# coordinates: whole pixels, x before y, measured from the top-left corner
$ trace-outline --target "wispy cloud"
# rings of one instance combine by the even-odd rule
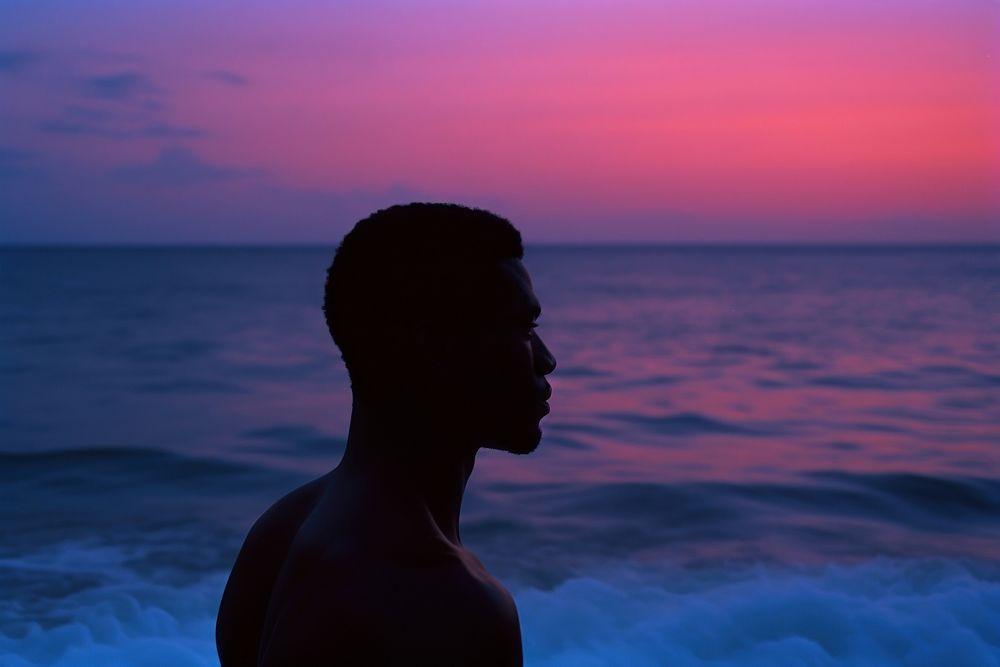
[[[242,74],[228,70],[208,70],[203,72],[203,76],[209,79],[232,86],[246,86],[250,84],[250,80]]]
[[[147,76],[140,72],[134,71],[124,71],[111,74],[90,77],[86,81],[88,95],[108,100],[129,100],[141,95],[160,92],[158,88],[154,86]]]
[[[138,69],[132,68],[100,74],[92,73],[82,77],[82,96],[64,107],[55,115],[35,124],[35,129],[44,133],[56,135],[121,140],[150,138],[155,139],[188,140],[201,138],[208,134],[203,128],[170,122],[166,117],[165,111],[168,107],[166,93],[148,74]]]
[[[124,165],[114,170],[112,175],[123,182],[151,185],[176,186],[193,185],[261,176],[265,174],[264,170],[226,167],[212,164],[205,161],[193,151],[179,146],[172,146],[162,150],[152,162]]]
[[[206,136],[207,132],[201,128],[170,123],[151,119],[150,114],[144,113],[139,115],[118,113],[109,109],[77,106],[68,106],[57,116],[37,124],[37,130],[51,134],[73,136],[86,136],[110,139],[158,138],[163,139],[196,139]]]
[[[335,244],[359,218],[395,203],[449,200],[446,196],[401,185],[382,189],[299,189],[273,181],[269,171],[218,164],[198,154],[175,148],[163,151],[149,161],[125,165],[116,170],[96,169],[92,163],[50,155],[25,153],[11,146],[7,153],[19,164],[23,162],[24,177],[0,180],[0,243],[131,242],[265,243],[282,242]],[[170,206],[156,205],[169,200]]]
[[[0,72],[18,72],[28,67],[37,61],[41,59],[41,54],[35,51],[23,50],[0,50]]]
[[[201,128],[190,126],[177,125],[163,122],[158,122],[144,126],[138,130],[138,136],[166,139],[197,139],[208,135],[207,131]]]

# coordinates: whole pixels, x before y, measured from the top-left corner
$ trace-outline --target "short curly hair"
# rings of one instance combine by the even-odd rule
[[[422,326],[431,331],[471,328],[497,306],[491,296],[498,272],[497,261],[524,258],[521,234],[508,220],[486,210],[445,203],[412,203],[379,210],[357,223],[342,240],[327,271],[323,308],[329,333],[340,350],[356,394],[377,392],[379,387],[392,382],[409,368],[414,350],[407,344],[409,333]]]

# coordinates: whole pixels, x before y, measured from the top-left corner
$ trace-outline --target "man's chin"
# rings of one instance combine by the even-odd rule
[[[494,449],[520,455],[530,454],[536,450],[540,443],[542,433],[540,429],[535,427],[532,432],[509,437],[487,444],[486,447],[490,449]]]

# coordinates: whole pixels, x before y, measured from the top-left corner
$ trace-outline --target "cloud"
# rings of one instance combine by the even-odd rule
[[[192,126],[175,125],[168,123],[159,122],[148,125],[139,130],[139,135],[147,137],[170,139],[191,139],[204,137],[208,134],[204,129]]]
[[[74,136],[88,136],[109,139],[153,138],[160,139],[195,139],[203,137],[208,134],[204,129],[192,126],[178,125],[162,121],[154,121],[150,118],[157,110],[142,109],[138,118],[133,114],[121,114],[108,109],[78,106],[68,106],[57,116],[37,125],[38,130],[50,134]]]
[[[125,71],[107,75],[93,76],[86,80],[87,89],[90,96],[117,101],[131,99],[141,94],[159,92],[157,87],[152,84],[144,74],[134,71]]]
[[[236,72],[225,70],[209,70],[202,73],[207,78],[215,81],[234,86],[246,86],[250,84],[250,80],[246,77]]]
[[[117,140],[141,139],[192,140],[208,136],[208,132],[202,127],[172,122],[169,117],[170,99],[168,92],[155,82],[155,78],[136,68],[100,74],[92,72],[77,80],[76,99],[66,99],[64,105],[52,115],[34,125],[34,130],[54,135]]]
[[[182,147],[176,146],[163,149],[153,162],[147,163],[124,165],[114,170],[111,174],[123,182],[153,185],[176,186],[194,185],[247,178],[264,175],[264,170],[223,167],[211,164],[206,162],[194,152]]]
[[[0,72],[17,72],[24,69],[40,59],[40,54],[36,52],[24,50],[0,50]]]
[[[40,123],[36,129],[47,133],[69,135],[118,136],[122,131],[113,127],[117,116],[109,110],[74,106],[64,108],[59,116]]]
[[[125,165],[113,170],[96,168],[91,159],[73,160],[60,155],[10,153],[27,177],[0,180],[0,243],[314,243],[335,244],[358,220],[379,209],[400,202],[449,200],[445,193],[419,191],[403,184],[378,189],[303,189],[276,182],[270,172],[216,163],[197,153],[171,147],[142,163]]]

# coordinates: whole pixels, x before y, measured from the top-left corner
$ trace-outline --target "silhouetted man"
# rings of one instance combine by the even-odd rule
[[[324,307],[330,333],[340,349],[351,379],[353,406],[346,450],[337,468],[280,499],[251,528],[229,579],[218,616],[217,643],[223,667],[323,665],[521,665],[520,623],[512,596],[460,542],[459,517],[462,497],[479,448],[488,447],[525,455],[537,447],[551,389],[545,378],[557,362],[533,329],[541,310],[525,268],[520,234],[508,221],[485,211],[446,204],[410,204],[381,210],[357,224],[344,238],[328,271]]]

